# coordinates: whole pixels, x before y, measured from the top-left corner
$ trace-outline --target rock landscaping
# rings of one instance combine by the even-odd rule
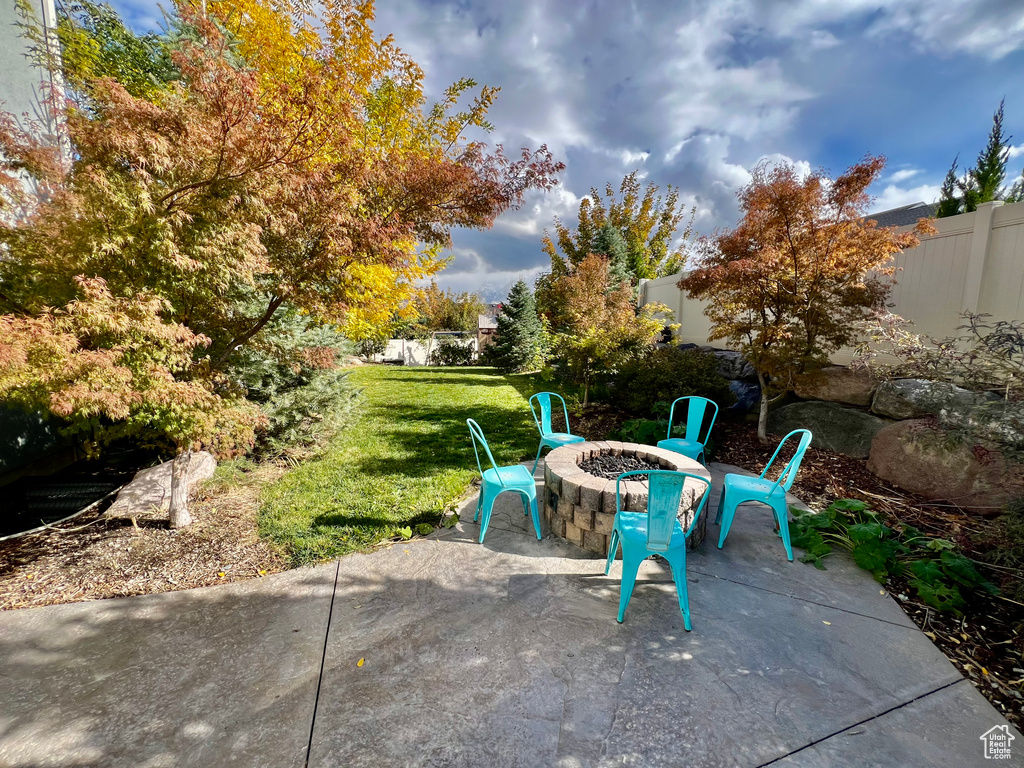
[[[984,515],[997,515],[1014,496],[1024,493],[1024,475],[1019,467],[1010,463],[999,452],[978,450],[964,443],[953,440],[931,419],[913,419],[892,423],[877,433],[872,442],[867,468],[877,476],[902,488],[930,499],[946,500],[965,510]]]
[[[812,374],[805,375],[796,381],[795,389],[796,395],[805,400],[815,400],[842,403],[857,406],[869,406],[872,402],[872,396],[878,383],[869,372],[841,366],[830,366]]]
[[[791,404],[770,412],[768,419],[768,432],[783,435],[795,429],[802,428],[810,429],[813,434],[812,446],[859,458],[867,458],[870,452],[873,438],[888,422],[864,411],[848,408],[836,403],[820,401],[809,401]]]
[[[937,415],[942,412],[950,414],[967,412],[984,403],[999,400],[993,393],[976,393],[946,382],[939,382],[922,379],[896,379],[879,384],[870,408],[876,414],[900,420],[920,418],[929,415]]]

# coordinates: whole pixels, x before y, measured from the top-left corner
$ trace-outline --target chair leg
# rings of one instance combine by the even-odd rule
[[[679,603],[683,618],[685,631],[691,631],[690,611],[689,610],[685,560],[685,549],[681,549],[678,553],[673,553],[672,558],[668,560],[672,570],[673,579],[676,585]]]
[[[632,553],[627,552],[627,547],[623,545],[622,577],[620,587],[620,599],[619,610],[617,620],[621,623],[624,618],[625,611],[628,606],[635,583],[637,573],[641,563],[645,559],[643,555],[638,556]]]
[[[482,508],[482,517],[479,538],[479,543],[483,543],[485,534],[491,517],[494,502],[497,495],[489,490],[488,490],[483,499]]]
[[[721,521],[720,534],[718,546],[720,550],[723,546],[732,524],[738,504],[731,500],[720,507],[720,511],[722,517]],[[723,501],[725,492],[723,488]]]
[[[531,509],[532,518],[538,540],[542,539],[539,516],[538,504],[536,496],[535,494],[530,497],[529,502]]]
[[[531,474],[535,475],[541,453],[543,449],[544,445],[543,440],[539,446]]]
[[[723,515],[723,509],[727,494],[728,487],[724,482],[719,498],[715,520],[716,525],[720,523]]]
[[[773,508],[779,525],[779,530],[787,555],[788,560],[792,561],[793,557],[788,519],[788,507],[784,497],[780,502],[776,502],[777,506],[773,504]]]
[[[481,484],[481,488],[479,494],[474,517],[472,522],[477,522],[479,517],[482,505],[484,493],[484,490]]]
[[[615,558],[619,544],[619,534],[617,529],[614,528],[609,540],[609,546],[606,564],[605,575],[608,575]]]

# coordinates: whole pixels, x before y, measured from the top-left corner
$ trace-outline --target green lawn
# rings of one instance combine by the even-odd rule
[[[512,463],[533,456],[539,439],[526,400],[533,383],[529,376],[506,377],[489,368],[417,368],[370,366],[353,370],[350,380],[362,389],[359,420],[334,438],[321,456],[295,468],[266,490],[260,517],[260,534],[282,546],[295,564],[313,563],[371,547],[382,540],[398,536],[399,529],[421,523],[437,524],[442,514],[465,490],[477,471],[465,419],[474,418],[484,430],[497,462]]]

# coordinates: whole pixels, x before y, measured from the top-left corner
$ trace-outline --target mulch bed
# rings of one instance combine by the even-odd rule
[[[129,519],[108,518],[100,512],[90,512],[41,532],[0,542],[0,610],[4,610],[185,589],[259,577],[288,568],[287,561],[257,536],[258,483],[225,489],[213,496],[203,490],[190,506],[194,524],[176,531],[167,529],[166,516]],[[270,466],[261,472],[281,471]]]
[[[570,416],[572,434],[581,435],[592,441],[603,440],[611,433],[617,430],[623,423],[631,417],[605,403],[594,403],[589,405],[584,413],[580,415],[574,414]],[[564,431],[564,422],[560,409],[553,409],[552,422],[553,430],[557,432]]]

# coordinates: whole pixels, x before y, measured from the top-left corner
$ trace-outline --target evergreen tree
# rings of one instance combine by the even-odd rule
[[[993,123],[986,146],[979,155],[975,167],[968,172],[968,178],[960,186],[963,196],[963,211],[968,212],[976,210],[979,204],[1002,199],[1005,190],[1003,186],[1009,154],[1009,141],[1012,137],[1003,134],[1004,99],[993,116]]]
[[[592,252],[607,257],[609,261],[609,282],[611,286],[618,287],[625,281],[632,284],[636,281],[636,277],[630,269],[628,248],[626,242],[621,233],[612,223],[606,222],[598,231],[593,241]]]
[[[485,349],[485,360],[507,372],[519,372],[535,370],[544,363],[544,331],[537,313],[535,300],[526,283],[520,279],[512,288],[507,300],[502,306],[497,319],[497,332],[495,341]]]
[[[957,168],[958,154],[954,159],[952,165],[947,173],[941,188],[941,192],[936,217],[940,218],[957,215],[960,211],[961,201],[957,194],[958,185],[957,172]]]
[[[1022,171],[1021,177],[1015,182],[1007,194],[1004,199],[1006,203],[1024,202],[1024,171]]]

